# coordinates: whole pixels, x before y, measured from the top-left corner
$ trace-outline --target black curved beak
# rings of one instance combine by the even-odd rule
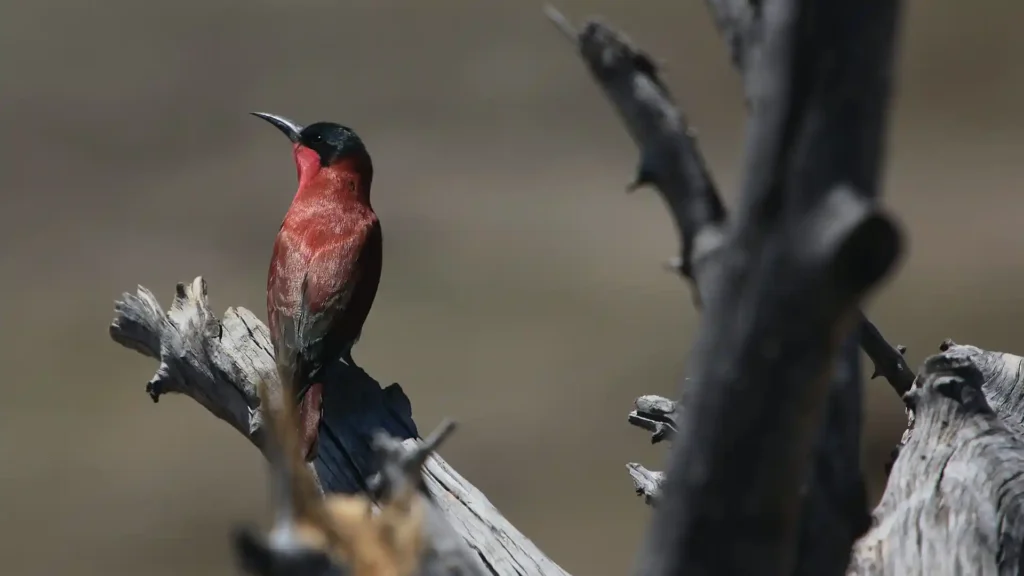
[[[300,132],[304,129],[302,126],[286,118],[268,113],[258,112],[251,112],[251,114],[268,122],[277,128],[288,137],[291,142],[296,143],[300,140]]]

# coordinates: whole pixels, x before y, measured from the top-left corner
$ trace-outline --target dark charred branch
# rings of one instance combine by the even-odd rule
[[[674,218],[682,243],[679,271],[693,281],[693,250],[689,248],[696,237],[704,238],[698,254],[709,255],[720,245],[725,212],[700,151],[690,129],[652,63],[652,59],[634,47],[624,37],[603,26],[591,25],[578,41],[589,68],[625,122],[631,135],[641,149],[641,176],[638,182],[655,184]],[[817,557],[803,555],[797,573],[820,571],[828,564],[828,574],[841,572],[851,543],[867,528],[867,514],[863,484],[859,468],[861,391],[859,359],[855,347],[844,346],[829,387],[826,417],[815,454],[815,463],[807,488],[803,512],[801,547]],[[746,36],[757,43],[761,24],[755,17],[758,12],[742,3],[714,3],[716,21],[734,23],[724,32],[734,53],[734,62],[742,69],[741,52],[748,49],[739,41]],[[862,317],[864,332],[859,342],[901,395],[904,390],[893,360],[888,353],[892,349],[871,322]],[[629,420],[652,431],[655,443],[675,432],[674,424],[668,424],[655,417],[633,413]],[[549,7],[548,14],[569,37],[577,41],[577,31],[559,14]],[[840,542],[837,548],[824,542]],[[838,528],[842,534],[831,533]]]
[[[730,57],[735,67],[740,70],[746,69],[747,63],[763,40],[763,2],[759,0],[705,0],[714,19],[717,29],[722,36],[729,50]]]
[[[630,191],[648,185],[656,186],[673,219],[681,240],[678,269],[688,279],[700,278],[693,269],[722,244],[721,228],[725,218],[725,209],[699,148],[694,133],[660,78],[654,61],[645,53],[633,47],[624,36],[597,22],[588,23],[579,33],[557,10],[548,6],[546,10],[549,18],[577,45],[585,62],[622,119],[630,135],[641,151],[635,180],[627,187]],[[699,298],[701,291],[697,289],[694,297]]]
[[[876,378],[880,376],[885,378],[896,392],[902,397],[912,386],[915,376],[904,358],[906,347],[891,345],[876,327],[862,315],[861,340],[861,346],[873,363],[874,367],[871,377]]]
[[[697,143],[651,59],[621,35],[601,25],[589,25],[581,35],[556,11],[549,7],[548,14],[565,34],[578,43],[588,67],[618,112],[641,151],[640,170],[635,184],[653,184],[666,204],[680,233],[681,245],[677,269],[683,276],[694,280],[694,258],[700,261],[720,247],[725,210]],[[826,411],[803,507],[801,546],[816,557],[803,555],[797,573],[821,571],[827,563],[829,573],[838,573],[844,566],[850,544],[866,529],[867,515],[863,482],[859,468],[861,415],[861,389],[859,359],[855,348],[846,347],[830,383]],[[744,2],[712,2],[716,18],[730,43],[736,65],[743,70],[741,53],[754,47],[744,47],[743,37],[758,43],[761,24],[755,17],[759,13]],[[888,354],[890,347],[875,327],[864,317],[861,345],[901,395],[905,391],[892,367],[897,366]],[[676,432],[674,424],[634,413],[630,418],[653,432],[652,441],[657,442]],[[824,542],[839,542],[838,548]],[[692,248],[699,238],[699,248]]]
[[[578,33],[554,10],[548,13],[577,44],[581,55],[641,150],[640,184],[655,184],[681,232],[681,272],[692,279],[705,310],[697,345],[692,356],[686,407],[668,481],[643,558],[646,573],[840,573],[845,565],[851,542],[866,528],[863,488],[859,472],[860,380],[854,320],[861,318],[858,302],[892,267],[900,247],[895,226],[874,207],[882,147],[897,10],[894,1],[866,7],[851,1],[826,10],[812,2],[782,1],[773,3],[709,2],[743,77],[752,118],[748,134],[745,173],[738,210],[729,221],[683,114],[675,106],[651,59],[602,23],[590,22]],[[827,542],[840,542],[826,550],[817,541],[822,527],[840,526],[840,534],[827,534]]]
[[[200,276],[189,285],[179,284],[170,309],[165,313],[150,290],[140,287],[135,294],[124,294],[116,304],[110,335],[117,342],[161,362],[156,374],[145,389],[155,400],[168,393],[187,395],[240,432],[268,456],[267,425],[257,388],[262,381],[270,398],[280,398],[280,386],[266,326],[249,310],[231,307],[219,320],[209,307],[205,282]],[[348,369],[341,363],[326,373],[329,380],[337,379],[337,384],[325,387],[324,416],[320,432],[320,450],[309,475],[329,494],[363,494],[376,487],[381,432],[414,448],[417,434],[411,415],[411,404],[397,383],[383,387],[362,370]],[[565,572],[508,522],[483,494],[447,464],[438,454],[425,459],[423,483],[434,504],[426,510],[427,533],[439,549],[450,549],[453,540],[444,538],[445,530],[454,530],[479,556],[490,574],[506,576],[536,575],[566,576]],[[292,554],[265,556],[271,552],[250,532],[239,541],[254,562],[263,554],[265,562],[279,562],[285,572],[295,567],[319,566],[319,555],[298,549]]]
[[[652,58],[635,46],[622,34],[600,24],[592,23],[584,29],[583,37],[560,12],[549,6],[545,12],[564,34],[579,46],[588,67],[622,119],[630,135],[641,151],[637,175],[628,188],[629,192],[646,185],[654,186],[668,209],[680,237],[680,256],[670,258],[670,268],[692,281],[694,277],[694,260],[700,260],[720,246],[727,213],[692,128],[662,79]],[[747,0],[707,0],[721,31],[729,44],[734,63],[741,71],[745,52],[755,50],[761,29],[760,10]],[[875,326],[862,314],[863,332],[859,344],[876,366],[874,374],[885,377],[900,397],[908,388],[914,374],[901,356],[893,356],[901,348],[890,345]],[[746,36],[756,45],[743,49]]]
[[[795,574],[809,576],[820,574],[842,574],[848,564],[851,546],[868,529],[870,522],[866,491],[860,464],[862,416],[862,375],[858,345],[858,334],[852,332],[840,347],[828,385],[824,416],[814,451],[812,465],[801,507]]]

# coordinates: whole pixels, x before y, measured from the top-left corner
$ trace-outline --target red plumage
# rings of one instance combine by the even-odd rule
[[[267,291],[268,323],[276,355],[287,354],[293,361],[293,380],[299,408],[300,435],[307,460],[315,457],[322,406],[323,383],[317,379],[318,371],[339,358],[351,363],[351,349],[359,337],[376,295],[382,268],[382,237],[380,225],[369,199],[373,164],[361,141],[350,129],[335,124],[317,123],[303,129],[281,118],[261,114],[293,139],[299,186],[275,240],[268,276]]]

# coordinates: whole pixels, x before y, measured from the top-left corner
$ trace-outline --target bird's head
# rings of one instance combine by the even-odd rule
[[[331,169],[352,172],[359,176],[367,186],[372,176],[372,163],[368,152],[362,140],[351,128],[331,122],[317,122],[304,127],[282,116],[260,112],[250,113],[268,122],[280,130],[292,142],[300,182],[323,169]]]

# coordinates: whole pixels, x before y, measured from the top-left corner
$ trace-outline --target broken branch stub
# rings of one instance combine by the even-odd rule
[[[165,314],[152,292],[140,286],[135,294],[126,293],[115,304],[115,317],[109,329],[110,336],[116,342],[160,361],[157,371],[145,388],[155,402],[168,393],[183,394],[198,402],[220,419],[228,423],[261,449],[263,428],[256,383],[268,382],[272,394],[276,394],[276,375],[272,359],[272,348],[266,328],[252,313],[243,308],[229,308],[220,321],[209,309],[206,281],[198,276],[190,284],[178,283],[171,306]]]
[[[635,400],[636,409],[630,412],[628,416],[628,422],[633,425],[642,428],[651,432],[651,440],[652,444],[671,439],[677,432],[677,403],[664,397],[653,395],[644,395]]]
[[[636,494],[643,497],[646,504],[655,506],[660,495],[660,487],[664,480],[664,473],[650,470],[637,463],[630,463],[626,465],[633,483]]]

